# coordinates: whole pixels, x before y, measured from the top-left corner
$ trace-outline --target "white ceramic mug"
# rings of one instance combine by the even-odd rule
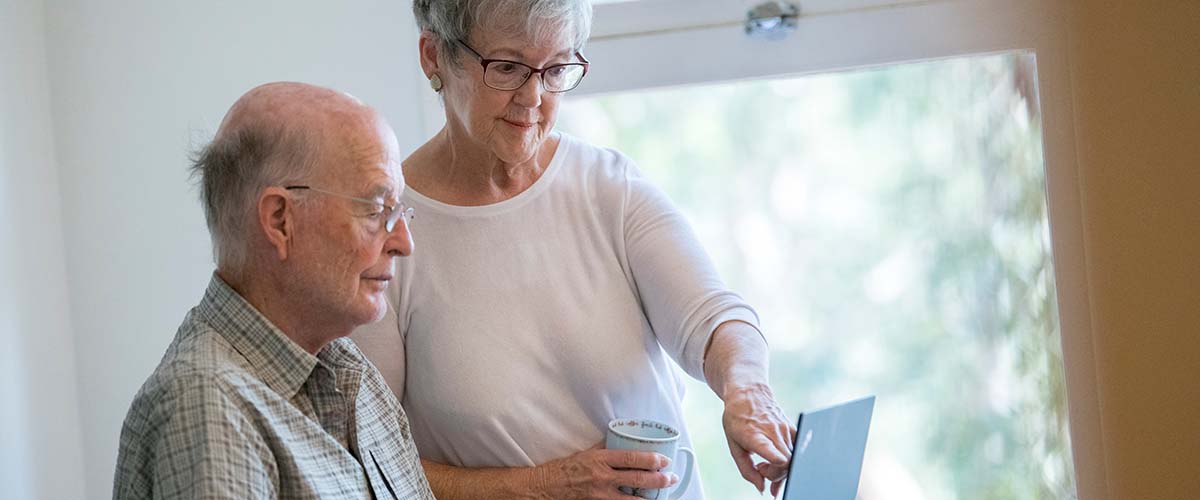
[[[658,453],[671,459],[671,465],[663,471],[674,472],[680,479],[676,486],[659,489],[645,489],[620,486],[621,492],[652,500],[677,500],[686,492],[695,463],[694,453],[691,449],[679,446],[680,432],[672,426],[654,420],[634,418],[619,418],[609,422],[606,437],[606,449],[612,449],[642,451]],[[684,457],[685,467],[680,467],[680,456]]]

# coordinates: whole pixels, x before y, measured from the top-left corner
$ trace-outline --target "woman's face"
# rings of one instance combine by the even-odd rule
[[[544,91],[539,74],[532,75],[519,89],[506,91],[492,89],[483,83],[483,68],[478,58],[469,51],[459,47],[455,61],[450,61],[446,70],[439,72],[445,83],[444,95],[447,123],[452,130],[507,164],[519,163],[532,159],[553,128],[556,120],[559,100],[563,95]],[[523,37],[514,37],[481,27],[463,42],[487,59],[501,59],[519,62],[535,68],[543,68],[549,65],[576,61],[567,36],[554,37],[556,41],[531,42]]]

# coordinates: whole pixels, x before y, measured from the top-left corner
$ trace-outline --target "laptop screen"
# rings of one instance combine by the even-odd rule
[[[818,410],[802,413],[799,420],[791,464],[783,495],[783,500],[852,500],[856,498],[867,438],[875,397],[871,396]]]

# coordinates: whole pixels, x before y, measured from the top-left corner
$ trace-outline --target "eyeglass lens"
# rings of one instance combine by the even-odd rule
[[[485,83],[490,87],[500,90],[514,90],[521,87],[532,74],[532,68],[519,63],[504,61],[490,61],[485,69],[484,76]],[[584,74],[584,67],[580,64],[566,64],[549,67],[541,73],[542,84],[547,91],[556,92],[571,90],[579,84]]]

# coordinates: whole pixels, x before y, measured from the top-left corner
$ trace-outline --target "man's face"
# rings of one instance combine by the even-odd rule
[[[317,192],[307,193],[299,208],[292,274],[298,279],[295,290],[304,295],[305,305],[315,311],[326,311],[331,323],[353,326],[379,321],[387,311],[386,291],[394,272],[393,257],[411,255],[413,246],[406,219],[401,218],[389,233],[384,226],[385,212],[383,205],[396,207],[404,186],[396,140],[390,128],[380,120],[372,131],[346,132],[345,137],[330,141],[330,147],[325,150],[321,172],[313,180],[312,187],[374,202],[368,203]]]

